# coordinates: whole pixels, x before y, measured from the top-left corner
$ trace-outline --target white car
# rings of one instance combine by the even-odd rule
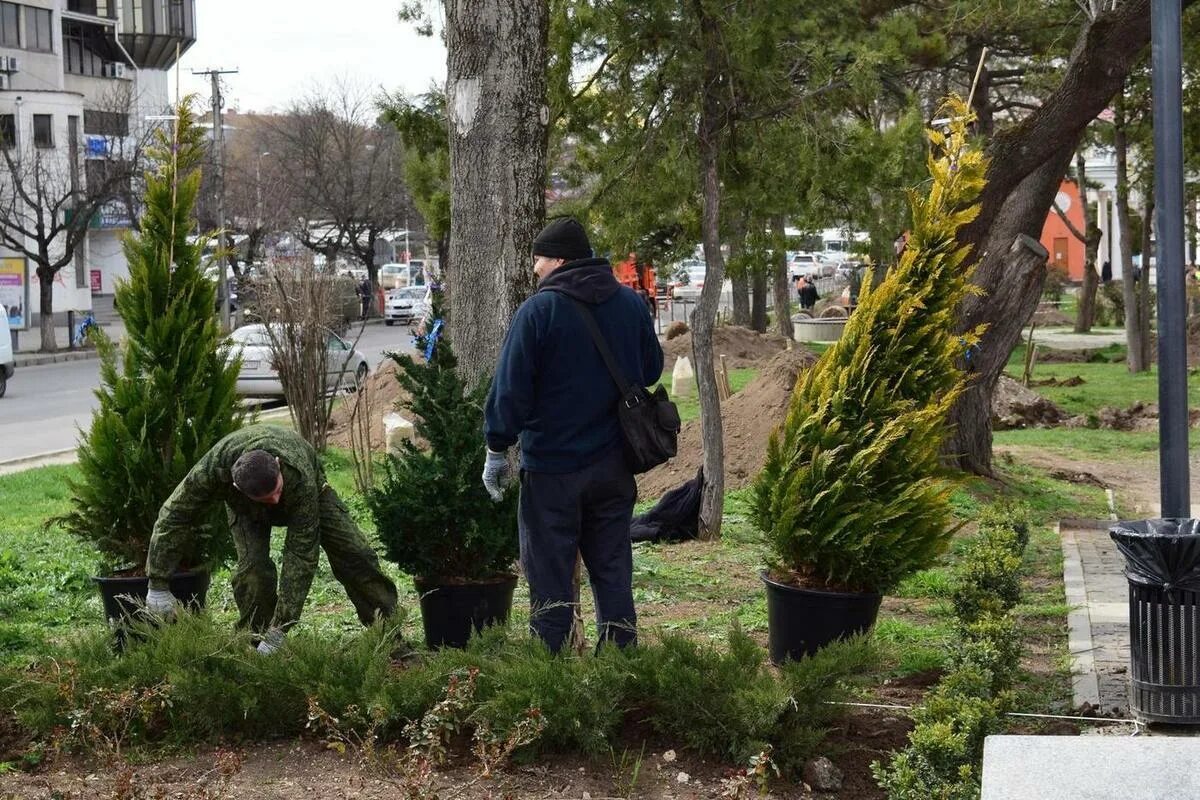
[[[382,265],[378,272],[378,281],[379,287],[385,290],[403,288],[411,286],[422,286],[426,283],[424,273],[424,261],[413,261],[408,263],[391,263]]]
[[[0,304],[0,398],[6,393],[7,382],[13,375],[15,371],[15,362],[9,325],[9,318],[7,310],[4,306]]]
[[[834,264],[822,262],[814,253],[797,253],[789,263],[789,271],[792,277],[801,276],[812,278],[830,277],[835,274],[837,268]]]
[[[429,307],[429,288],[421,286],[411,286],[406,288],[393,290],[387,293],[384,306],[384,321],[386,326],[392,326],[397,322],[408,323],[423,316]]]
[[[672,297],[677,300],[694,301],[699,299],[705,280],[707,266],[702,263],[688,265],[679,275],[679,281],[672,290]]]
[[[248,397],[284,397],[284,391],[278,372],[274,365],[270,336],[264,324],[253,324],[240,327],[230,335],[230,359],[241,355],[242,363],[236,386],[237,394]],[[349,343],[330,331],[325,331],[327,350],[326,366],[328,391],[333,392],[340,389],[355,390],[365,381],[370,371],[366,358]]]

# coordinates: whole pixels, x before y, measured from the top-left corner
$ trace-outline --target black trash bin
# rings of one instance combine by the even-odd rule
[[[1131,713],[1140,721],[1200,725],[1200,519],[1151,519],[1121,522],[1110,528],[1110,535],[1126,559],[1125,573],[1129,583],[1129,613],[1131,656]]]

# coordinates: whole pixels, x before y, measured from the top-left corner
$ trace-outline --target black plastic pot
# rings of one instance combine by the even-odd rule
[[[449,584],[421,578],[413,578],[419,597],[426,643],[430,649],[445,647],[465,648],[473,632],[480,632],[486,627],[507,622],[517,581],[517,576],[504,576],[493,581]]]
[[[771,661],[778,665],[787,660],[798,660],[802,657],[812,655],[822,647],[834,641],[865,632],[873,625],[877,617],[882,598],[880,594],[838,592],[800,588],[775,581],[763,570],[761,577],[766,587],[768,618],[769,650]]]
[[[116,626],[134,619],[138,611],[144,606],[148,592],[148,577],[93,577],[93,581],[98,585],[102,598],[106,616],[110,624]],[[170,579],[170,590],[177,600],[190,608],[204,608],[211,577],[204,571],[176,572]]]

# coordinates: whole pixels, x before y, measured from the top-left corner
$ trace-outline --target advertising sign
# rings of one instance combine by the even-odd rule
[[[92,269],[90,272],[90,290],[92,294],[98,294],[102,292],[102,271],[97,269]]]
[[[0,304],[7,310],[9,326],[13,329],[27,329],[29,325],[28,301],[29,297],[25,259],[21,258],[0,258]]]
[[[108,155],[108,142],[106,137],[89,135],[86,139],[87,156],[90,158],[102,158]]]

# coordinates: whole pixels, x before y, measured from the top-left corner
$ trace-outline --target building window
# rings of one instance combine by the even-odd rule
[[[16,3],[6,2],[0,2],[0,46],[11,47],[15,48],[20,47],[19,26],[19,7]]]
[[[43,52],[53,52],[52,31],[52,11],[27,6],[24,10],[26,23],[25,30],[25,49]]]
[[[33,124],[34,146],[41,148],[50,148],[54,147],[53,134],[53,119],[52,115],[35,114],[33,117]]]
[[[126,113],[85,109],[84,114],[83,125],[85,134],[115,137],[124,137],[129,135],[129,115]]]
[[[5,149],[9,149],[15,146],[16,142],[16,116],[13,114],[2,114],[0,117],[0,145]]]
[[[98,77],[103,77],[103,65],[106,59],[102,54],[107,49],[101,30],[97,25],[85,25],[74,21],[64,20],[63,35],[64,69],[70,74]]]

